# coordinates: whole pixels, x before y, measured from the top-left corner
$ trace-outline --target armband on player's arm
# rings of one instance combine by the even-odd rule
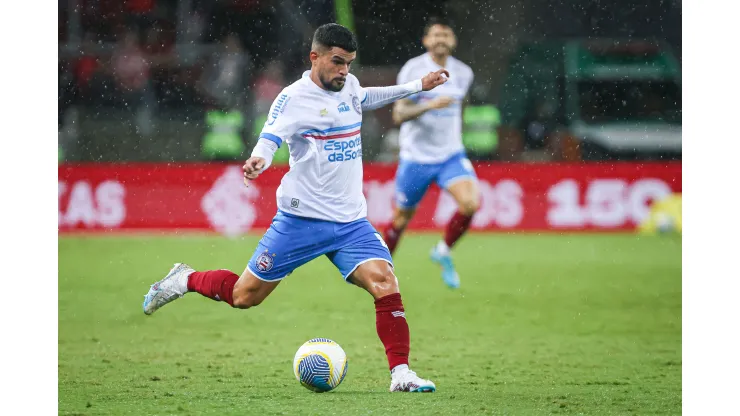
[[[365,96],[362,101],[361,104],[363,110],[373,110],[422,91],[422,83],[420,79],[406,83],[394,86],[380,87],[372,87],[364,88]]]
[[[260,138],[254,148],[251,154],[252,157],[259,157],[265,159],[265,164],[260,173],[265,171],[271,164],[275,153],[279,146],[275,141],[264,138]]]

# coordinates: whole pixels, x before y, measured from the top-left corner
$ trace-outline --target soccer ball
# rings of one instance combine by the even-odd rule
[[[343,349],[334,341],[324,338],[314,338],[303,344],[296,353],[293,364],[294,373],[299,382],[306,388],[315,392],[327,392],[336,388],[343,380],[347,371],[347,357]]]

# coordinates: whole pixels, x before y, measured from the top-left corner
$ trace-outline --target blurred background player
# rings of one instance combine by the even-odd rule
[[[260,242],[241,277],[228,270],[197,271],[182,263],[177,263],[163,279],[151,286],[142,307],[147,315],[192,290],[217,301],[225,301],[233,307],[246,309],[260,304],[276,288],[280,281],[299,267],[325,254],[340,271],[345,280],[367,290],[375,300],[377,333],[385,347],[391,373],[390,392],[433,392],[436,388],[433,382],[419,378],[408,366],[410,335],[389,249],[367,219],[367,206],[362,190],[363,171],[360,129],[363,111],[372,110],[419,92],[429,90],[445,83],[447,71],[440,69],[397,86],[362,88],[357,78],[349,74],[350,66],[356,57],[357,42],[353,32],[338,24],[327,24],[316,29],[310,54],[311,70],[304,73],[301,79],[286,87],[274,102],[255,148],[243,168],[246,185],[269,167],[278,148],[285,141],[289,145],[290,169],[277,192],[278,213]]]
[[[392,221],[385,231],[385,240],[392,254],[402,234],[431,183],[435,182],[443,189],[450,193],[458,204],[458,209],[446,227],[443,239],[432,249],[431,258],[442,267],[442,277],[450,288],[459,288],[460,282],[449,251],[470,226],[473,216],[479,207],[479,194],[476,176],[471,163],[466,157],[462,140],[462,106],[473,79],[473,72],[470,67],[450,55],[456,46],[456,37],[450,25],[444,21],[431,18],[425,27],[422,41],[427,53],[409,60],[401,69],[397,78],[399,85],[445,67],[452,75],[449,81],[432,92],[424,92],[396,102],[393,109],[393,120],[400,125],[400,161],[396,176],[396,204]]]

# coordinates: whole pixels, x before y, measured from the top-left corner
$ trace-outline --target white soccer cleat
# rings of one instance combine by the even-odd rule
[[[393,373],[390,388],[390,392],[436,392],[436,387],[432,381],[423,379],[417,376],[415,372],[409,369],[403,369]]]
[[[186,264],[182,263],[177,263],[163,279],[152,285],[143,302],[143,310],[146,315],[150,315],[163,306],[170,302],[183,296],[187,291],[187,280],[190,274],[196,271]]]

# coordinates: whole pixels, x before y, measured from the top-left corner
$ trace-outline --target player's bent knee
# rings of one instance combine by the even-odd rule
[[[463,201],[460,205],[460,209],[461,213],[467,216],[471,216],[475,214],[479,210],[480,206],[480,201],[477,199],[468,199],[470,200]]]
[[[376,299],[399,292],[399,288],[397,279],[390,264],[384,261],[376,260],[364,264],[350,277],[350,281],[358,286],[363,288],[371,294]]]
[[[260,305],[274,288],[277,283],[270,283],[260,280],[256,277],[247,268],[235,285],[232,293],[233,301],[233,307],[243,309],[251,308]]]
[[[247,288],[239,290],[235,287],[233,295],[233,306],[237,308],[246,309],[257,306],[263,302],[264,298],[260,296],[258,290],[251,288]]]
[[[379,271],[372,276],[372,284],[370,292],[376,300],[385,296],[399,292],[398,282],[396,277],[389,266],[387,270]]]

